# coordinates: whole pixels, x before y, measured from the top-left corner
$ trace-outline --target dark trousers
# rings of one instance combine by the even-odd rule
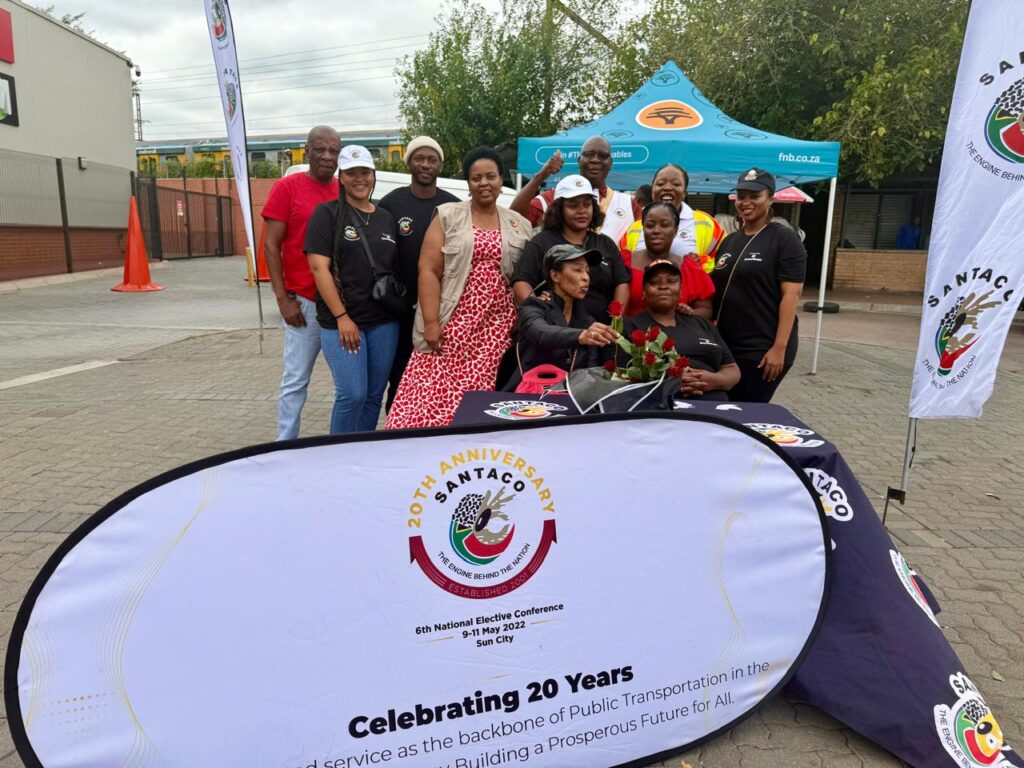
[[[389,412],[393,403],[400,381],[413,351],[412,334],[414,316],[413,312],[408,312],[399,322],[398,341],[388,381],[388,388],[386,397],[385,410]]]
[[[757,367],[760,360],[735,360],[741,372],[741,379],[728,393],[729,400],[739,402],[747,402],[766,403],[770,402],[777,388],[792,366],[792,361],[786,363],[780,375],[772,382],[767,382],[763,379],[762,370]]]

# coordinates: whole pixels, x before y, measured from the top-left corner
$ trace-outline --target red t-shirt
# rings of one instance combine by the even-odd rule
[[[680,268],[681,274],[681,282],[680,303],[691,304],[695,301],[705,299],[709,300],[715,295],[715,288],[710,276],[691,258],[683,258]],[[643,298],[643,270],[632,267],[632,253],[623,250],[623,260],[632,273],[629,304],[626,311],[626,316],[634,315],[644,311],[646,307]]]
[[[535,196],[531,201],[528,209],[527,218],[534,227],[541,227],[546,207],[550,207],[554,200],[554,189],[549,189],[542,192],[539,196]],[[641,217],[642,210],[635,200],[631,200],[633,214],[634,220],[639,220]],[[608,187],[600,187],[598,190],[602,203],[610,190]],[[538,197],[543,197],[546,205],[543,207]]]
[[[303,249],[308,224],[313,211],[319,204],[337,199],[339,190],[337,180],[322,185],[304,172],[282,178],[275,183],[262,211],[263,218],[283,222],[287,226],[281,246],[282,269],[285,288],[312,301],[316,300],[316,286]]]

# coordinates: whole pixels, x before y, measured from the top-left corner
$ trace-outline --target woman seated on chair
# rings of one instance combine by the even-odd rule
[[[623,334],[628,337],[635,330],[647,331],[653,326],[660,328],[671,339],[680,355],[688,357],[690,361],[682,376],[681,395],[686,398],[697,397],[706,400],[727,400],[726,392],[740,380],[740,371],[731,353],[712,323],[699,315],[683,313],[678,306],[682,277],[678,266],[674,261],[657,260],[644,267],[642,294],[646,310],[624,319]],[[615,348],[620,361],[625,363],[625,352]]]
[[[544,274],[551,289],[551,299],[546,301],[534,296],[526,298],[518,310],[519,338],[517,348],[519,370],[505,389],[515,389],[526,371],[543,364],[554,365],[566,371],[597,365],[597,348],[616,342],[617,334],[608,325],[594,321],[583,305],[590,283],[589,271],[591,266],[599,266],[602,257],[598,249],[585,250],[570,244],[560,244],[550,248],[544,255]]]

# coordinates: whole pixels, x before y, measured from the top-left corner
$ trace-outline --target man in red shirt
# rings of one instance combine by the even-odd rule
[[[266,224],[264,247],[266,263],[282,320],[284,332],[284,372],[280,389],[278,411],[278,440],[292,439],[299,436],[301,413],[314,363],[320,352],[320,327],[316,319],[316,287],[303,247],[310,216],[319,204],[338,199],[339,187],[334,175],[337,170],[341,143],[336,130],[326,126],[317,126],[309,132],[305,149],[309,170],[305,173],[289,175],[276,182],[262,212]]]
[[[613,164],[612,149],[608,141],[599,135],[590,138],[583,144],[578,159],[579,173],[587,179],[599,194],[600,207],[606,216],[600,231],[617,243],[633,222],[641,218],[641,208],[629,195],[610,189],[606,183]],[[541,226],[545,210],[554,201],[554,188],[540,193],[541,186],[552,175],[559,174],[565,164],[560,151],[556,151],[537,174],[520,190],[510,207],[514,211],[526,216],[534,227]]]

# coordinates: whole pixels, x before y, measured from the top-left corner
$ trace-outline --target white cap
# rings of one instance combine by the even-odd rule
[[[356,168],[364,168],[375,169],[374,161],[372,154],[364,146],[358,145],[346,145],[340,150],[338,167],[340,171],[350,170]]]
[[[577,174],[573,174],[565,177],[558,182],[555,188],[554,200],[588,195],[598,197],[590,182],[583,176]]]

